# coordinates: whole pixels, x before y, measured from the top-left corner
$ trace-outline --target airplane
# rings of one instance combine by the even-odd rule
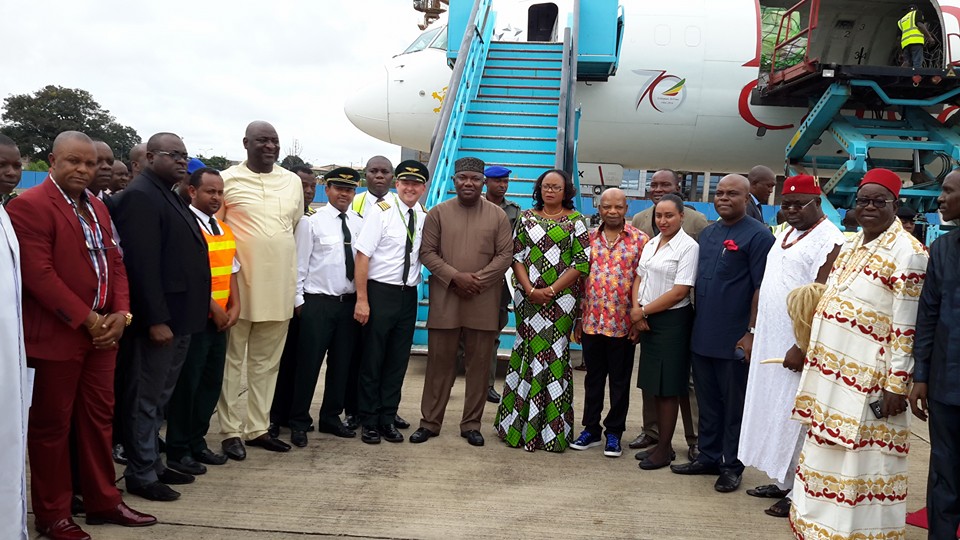
[[[578,81],[575,99],[582,109],[579,142],[579,161],[629,169],[673,168],[678,170],[743,172],[760,163],[784,171],[784,149],[809,111],[809,101],[782,106],[755,105],[758,84],[762,86],[769,70],[761,53],[775,39],[781,15],[798,0],[673,0],[669,2],[620,0],[625,29],[617,73],[604,82]],[[345,103],[345,113],[357,128],[380,140],[427,152],[451,73],[446,67],[447,29],[442,18],[439,25],[427,29],[409,48],[386,63],[382,76]],[[819,0],[820,20],[834,23],[830,45],[852,63],[892,66],[897,61],[891,52],[899,48],[897,22],[910,3],[900,0]],[[941,45],[928,52],[929,65],[945,68],[960,62],[960,0],[917,2]],[[537,7],[552,4],[558,8],[557,20],[564,21],[573,8],[572,0],[494,0],[493,7],[497,14],[494,40],[527,41],[528,15]],[[936,107],[930,112],[947,122],[958,106]],[[837,153],[840,147],[827,138],[822,142],[828,153]],[[551,41],[557,41],[562,24],[555,24]]]

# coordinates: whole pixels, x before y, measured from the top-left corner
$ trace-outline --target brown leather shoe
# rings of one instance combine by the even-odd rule
[[[631,449],[643,449],[655,445],[659,442],[658,439],[654,438],[649,435],[645,433],[642,433],[633,440],[627,446]]]
[[[109,510],[101,512],[88,512],[86,516],[86,523],[90,525],[98,525],[106,523],[120,525],[126,527],[138,527],[147,526],[155,524],[157,520],[154,516],[136,511],[127,506],[124,502],[120,502],[117,506]]]
[[[43,536],[52,540],[90,540],[91,536],[84,531],[69,517],[50,523],[43,523],[40,521],[35,521],[35,529]]]

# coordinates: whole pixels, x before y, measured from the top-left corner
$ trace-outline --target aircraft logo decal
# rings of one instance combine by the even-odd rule
[[[647,82],[643,84],[637,98],[636,107],[638,111],[646,99],[653,109],[661,113],[667,113],[676,110],[684,103],[686,96],[685,79],[668,73],[664,70],[633,70],[633,72],[643,77],[648,77]]]
[[[434,113],[440,113],[444,99],[445,99],[448,87],[444,86],[439,92],[432,92],[432,98],[438,100],[438,106],[432,109]]]

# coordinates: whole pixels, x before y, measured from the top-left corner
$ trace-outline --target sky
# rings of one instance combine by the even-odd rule
[[[413,9],[411,0],[279,0],[263,2],[211,0],[143,2],[103,0],[94,3],[41,0],[8,0],[3,34],[9,51],[1,63],[0,100],[14,94],[32,93],[49,84],[86,90],[121,123],[135,128],[144,141],[155,132],[171,131],[181,135],[190,154],[221,155],[233,160],[244,160],[243,131],[251,120],[265,120],[275,125],[281,140],[281,158],[289,153],[295,138],[301,147],[300,157],[314,164],[363,165],[372,155],[383,154],[397,164],[401,148],[372,138],[354,127],[342,111],[346,97],[375,77],[384,77],[384,61],[405,49],[420,33],[417,24],[423,16]]]

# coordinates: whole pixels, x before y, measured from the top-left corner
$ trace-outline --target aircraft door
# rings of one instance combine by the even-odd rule
[[[558,41],[557,23],[558,19],[559,9],[557,5],[553,3],[533,4],[528,10],[528,29],[527,31],[528,41],[550,42],[554,42]]]

